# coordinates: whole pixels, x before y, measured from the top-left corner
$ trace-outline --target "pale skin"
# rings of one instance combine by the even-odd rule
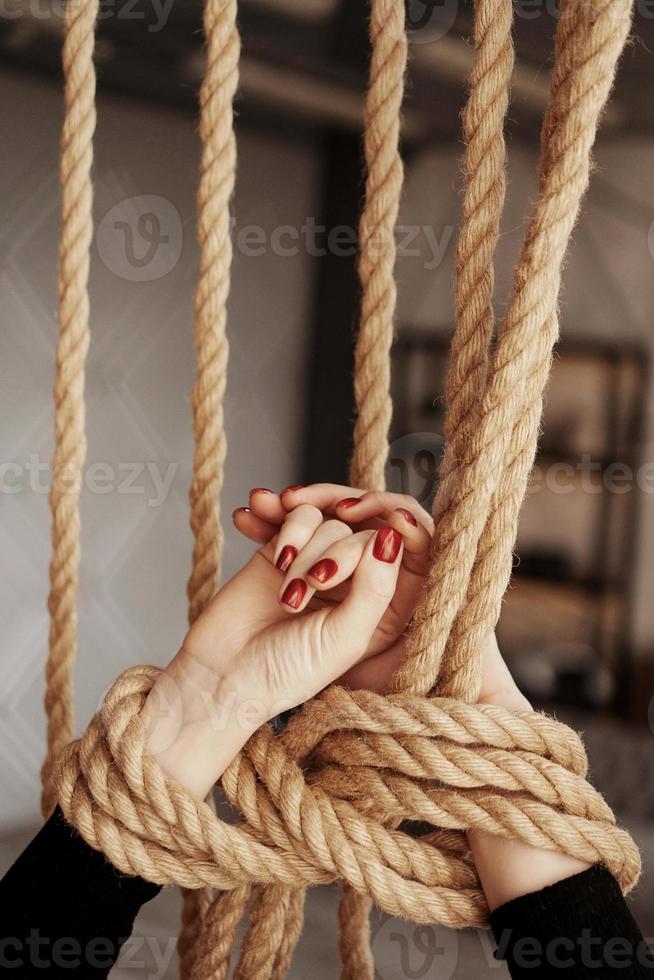
[[[260,546],[247,564],[218,591],[205,611],[189,630],[179,651],[159,677],[142,710],[149,748],[168,775],[197,797],[203,799],[256,729],[280,712],[305,702],[332,682],[383,693],[390,688],[394,672],[405,656],[404,633],[424,586],[433,521],[412,497],[388,493],[367,493],[347,486],[317,484],[278,492],[261,489],[251,491],[247,508],[240,508],[232,515],[237,530]],[[545,851],[475,830],[467,836],[490,909],[585,870],[588,866],[555,851]],[[526,711],[533,710],[515,684],[493,636],[489,637],[483,657],[480,702]]]

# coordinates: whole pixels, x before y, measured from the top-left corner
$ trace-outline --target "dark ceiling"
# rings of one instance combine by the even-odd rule
[[[366,1],[352,0],[241,0],[239,17],[244,49],[243,87],[239,105],[240,122],[282,129],[295,136],[306,136],[329,124],[353,128],[359,125],[366,70]],[[195,112],[202,48],[200,0],[104,0],[98,32],[97,60],[100,89],[167,104],[182,111]],[[464,81],[470,66],[471,0],[407,0],[411,45],[411,71],[406,104],[407,142],[457,136]],[[510,121],[517,134],[532,137],[539,124],[546,95],[555,21],[553,0],[515,0],[515,32],[518,63]],[[55,75],[59,72],[61,29],[61,0],[12,0],[7,0],[0,15],[0,61],[19,69]],[[611,124],[613,133],[654,131],[653,114],[649,97],[654,70],[654,2],[637,0],[633,41],[625,55],[615,93]]]

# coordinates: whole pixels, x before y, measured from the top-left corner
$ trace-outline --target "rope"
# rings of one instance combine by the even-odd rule
[[[195,299],[195,342],[197,358],[197,373],[192,396],[193,424],[195,447],[193,476],[189,493],[190,521],[194,539],[192,569],[187,587],[189,624],[194,621],[212,597],[219,584],[223,542],[219,504],[226,452],[223,405],[227,373],[228,347],[226,328],[232,246],[230,234],[230,202],[234,189],[236,165],[236,145],[233,127],[233,102],[237,88],[240,41],[236,22],[237,0],[206,0],[204,7],[204,33],[206,41],[206,67],[200,93],[200,133],[202,152],[197,201],[197,231],[200,250],[200,267]],[[201,936],[209,929],[213,897],[211,889],[186,891],[183,896],[182,925],[177,947],[182,980],[195,976],[194,966],[201,944]],[[238,894],[220,903],[226,922],[216,928],[227,931],[241,904],[242,896]]]
[[[385,484],[384,470],[388,449],[387,438],[392,412],[390,392],[390,349],[393,337],[396,289],[393,271],[396,254],[394,231],[402,189],[403,169],[398,147],[401,109],[407,56],[404,5],[396,0],[371,0],[370,34],[372,49],[368,92],[366,105],[364,146],[367,174],[364,206],[359,229],[360,252],[359,273],[362,288],[361,317],[356,347],[354,387],[357,415],[354,433],[354,455],[349,476],[355,486],[382,489]]]
[[[229,207],[235,184],[236,147],[233,129],[233,100],[237,89],[240,43],[236,22],[237,0],[206,0],[204,10],[204,31],[206,39],[206,68],[200,94],[200,135],[202,143],[201,169],[197,201],[198,240],[200,247],[200,268],[195,300],[195,342],[197,354],[197,374],[192,397],[194,436],[196,445],[193,477],[190,490],[191,525],[195,541],[192,571],[188,584],[189,622],[194,622],[218,587],[223,540],[218,502],[223,483],[223,469],[226,450],[223,403],[226,381],[228,350],[226,323],[232,252]]]
[[[396,291],[393,273],[396,254],[394,231],[398,213],[403,179],[403,166],[399,151],[400,117],[407,57],[404,6],[394,0],[371,0],[370,21],[371,58],[365,116],[364,147],[366,166],[365,199],[359,229],[360,254],[359,275],[362,289],[361,318],[355,352],[355,395],[357,418],[354,434],[354,453],[350,468],[351,485],[384,490],[388,432],[392,411],[390,392],[390,349],[393,337]],[[353,890],[344,884],[339,911],[342,980],[374,980],[374,965],[370,948],[368,919],[371,906],[370,898]],[[245,934],[241,959],[253,962],[250,946],[259,943],[265,904],[269,910],[266,926],[271,933],[276,929],[285,937],[292,931],[292,921],[277,920],[277,907],[267,901],[264,888],[258,892],[252,912],[258,927]],[[272,949],[256,977],[269,977],[274,953]]]
[[[388,433],[392,416],[390,351],[393,339],[396,298],[394,271],[396,256],[395,230],[403,184],[403,165],[399,149],[400,123],[407,59],[404,5],[393,0],[371,0],[370,27],[371,54],[364,126],[364,148],[366,168],[365,200],[359,227],[359,276],[362,290],[360,322],[355,351],[354,391],[357,414],[354,431],[354,451],[350,469],[350,482],[354,486],[375,490],[385,489],[385,468],[388,452]],[[371,897],[344,884],[339,909],[341,980],[374,980],[375,971],[370,942],[369,917],[372,905]]]
[[[423,601],[416,614],[410,638],[410,653],[397,678],[398,688],[427,693],[440,678],[440,690],[455,695],[476,690],[480,639],[495,625],[500,601],[509,578],[518,511],[536,447],[542,398],[558,328],[557,304],[564,253],[589,179],[591,149],[599,121],[629,29],[631,6],[629,0],[609,0],[591,5],[575,0],[562,2],[555,44],[555,64],[549,106],[543,125],[539,171],[539,194],[518,262],[511,301],[496,343],[489,380],[468,442],[466,464],[450,500],[436,505],[438,519],[433,542],[433,559]],[[458,614],[464,616],[471,639],[450,649],[443,665],[447,642]],[[459,624],[452,636],[466,633]]]
[[[463,167],[464,195],[455,264],[455,321],[457,326],[451,352],[446,391],[447,413],[444,431],[446,447],[440,473],[440,491],[436,506],[442,508],[452,493],[475,421],[475,412],[486,384],[494,321],[493,307],[494,269],[493,265],[506,189],[506,155],[504,129],[514,57],[512,38],[512,5],[502,0],[477,0],[474,28],[475,60],[469,82],[469,95],[463,115],[463,135],[466,148]]]
[[[262,727],[224,774],[223,787],[230,802],[244,815],[240,825],[225,824],[208,806],[168,779],[144,748],[145,736],[139,713],[160,670],[142,666],[129,669],[118,678],[85,734],[62,752],[59,786],[61,809],[91,846],[102,851],[120,871],[163,884],[176,883],[187,888],[241,889],[244,884],[302,886],[340,880],[369,895],[382,910],[423,923],[438,921],[453,927],[484,925],[488,914],[474,869],[463,856],[384,826],[384,820],[422,820],[447,830],[479,829],[606,866],[626,892],[635,884],[640,870],[639,853],[627,833],[617,828],[608,805],[585,780],[586,760],[579,738],[564,726],[543,715],[405,694],[388,697],[336,688],[327,691],[293,718],[284,734],[275,738],[269,726]]]
[[[41,804],[44,817],[49,815],[56,804],[55,767],[61,750],[74,736],[74,701],[73,674],[77,651],[77,603],[80,556],[80,528],[79,497],[86,450],[84,388],[86,358],[90,340],[88,284],[90,251],[93,230],[91,173],[95,124],[95,74],[93,62],[94,31],[100,0],[69,0],[65,8],[63,58],[65,86],[65,112],[61,145],[60,170],[62,202],[62,218],[59,249],[59,336],[56,359],[55,402],[55,444],[49,500],[52,516],[49,609],[50,618],[49,653],[46,668],[47,751],[41,774],[43,787]]]
[[[586,782],[587,759],[578,736],[547,716],[476,704],[479,651],[496,618],[509,575],[518,514],[536,446],[544,387],[558,330],[557,303],[563,257],[588,181],[592,143],[630,25],[630,0],[561,0],[550,100],[542,131],[538,197],[518,262],[509,309],[493,342],[493,260],[505,190],[503,129],[512,63],[510,0],[477,0],[474,67],[464,121],[466,186],[456,266],[456,324],[448,385],[447,447],[435,513],[433,560],[425,593],[408,635],[409,657],[389,697],[331,687],[302,708],[279,737],[267,725],[257,732],[221,778],[226,797],[242,816],[235,826],[219,820],[213,808],[170,781],[147,751],[139,712],[159,672],[155,667],[133,667],[118,678],[82,738],[67,745],[60,757],[56,787],[65,818],[121,871],[191,890],[198,896],[187,908],[180,947],[182,976],[198,980],[226,978],[238,923],[250,903],[250,922],[235,975],[238,980],[284,977],[300,932],[306,886],[340,881],[344,888],[340,911],[343,980],[371,980],[375,971],[369,947],[368,914],[371,901],[390,914],[457,927],[483,925],[488,913],[464,834],[475,828],[608,867],[626,893],[641,872],[638,851],[600,795]],[[193,397],[196,452],[190,509],[195,545],[189,596],[191,622],[201,610],[218,582],[222,541],[217,503],[225,451],[222,410],[227,350],[224,329],[230,258],[228,210],[235,168],[232,104],[237,78],[238,41],[235,0],[208,0],[204,12],[209,57],[201,97],[202,173],[197,203],[202,260],[196,302],[197,379]],[[406,51],[402,0],[373,0],[371,8],[372,59],[366,119],[366,199],[361,224],[362,317],[356,355],[357,420],[352,474],[359,486],[383,488],[390,412],[388,360],[395,304],[393,231],[403,179],[397,143]],[[83,284],[75,309],[88,342],[85,256],[70,279]],[[70,401],[83,440],[83,392],[78,361]],[[439,828],[416,840],[397,828],[407,819]],[[87,52],[82,75],[88,79],[94,25],[85,21],[81,49]],[[78,520],[68,524],[74,558],[73,601],[79,556]],[[70,710],[71,684],[58,687],[50,700]],[[74,241],[72,218],[65,208],[62,241]],[[76,364],[67,346],[61,355],[62,370]],[[79,119],[70,109],[67,73],[67,125]]]

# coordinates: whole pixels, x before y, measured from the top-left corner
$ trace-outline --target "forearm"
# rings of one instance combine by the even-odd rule
[[[498,956],[507,961],[513,980],[548,980],[562,974],[574,980],[604,980],[617,975],[616,950],[624,949],[622,976],[631,980],[652,975],[652,961],[642,936],[629,912],[618,885],[607,871],[597,866],[593,867],[555,850],[540,849],[515,839],[499,837],[482,831],[468,831],[468,841],[491,913],[491,923],[498,946]],[[482,701],[523,712],[533,710],[513,681],[493,639],[490,647],[491,681],[486,678]]]
[[[588,869],[589,865],[569,857],[559,851],[538,849],[519,840],[503,838],[480,831],[469,831],[468,836],[469,844],[486,898],[491,911],[508,901],[539,890]],[[534,709],[517,687],[507,666],[500,654],[494,634],[488,637],[488,652],[484,665],[481,702],[522,712],[530,712]]]
[[[492,911],[505,903],[524,895],[535,892],[587,870],[589,865],[569,857],[561,852],[539,849],[514,839],[503,838],[480,831],[469,831],[468,836],[469,844],[489,907]]]

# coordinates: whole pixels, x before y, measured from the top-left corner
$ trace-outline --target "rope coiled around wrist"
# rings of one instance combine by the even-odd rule
[[[147,752],[139,711],[160,670],[151,666],[127,669],[114,684],[82,738],[65,748],[58,772],[59,801],[66,818],[93,848],[102,850],[119,870],[159,883],[195,888],[239,889],[244,885],[308,886],[339,880],[370,896],[383,911],[422,923],[438,921],[453,927],[484,925],[488,912],[470,856],[451,833],[422,840],[384,825],[390,821],[419,820],[459,835],[470,829],[484,830],[606,866],[626,892],[636,883],[640,866],[638,852],[628,835],[616,827],[611,809],[586,780],[586,757],[579,737],[567,727],[542,714],[467,704],[452,699],[399,694],[387,697],[332,686],[290,721],[287,732],[275,737],[270,726],[261,727],[225,773],[221,782],[227,797],[243,816],[237,825],[226,824],[207,804],[196,800],[164,774],[155,758]]]

